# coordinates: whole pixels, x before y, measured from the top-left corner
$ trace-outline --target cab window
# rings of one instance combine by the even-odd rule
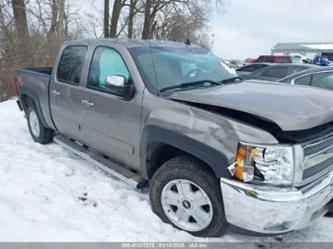
[[[64,50],[59,62],[57,73],[57,78],[59,81],[71,84],[78,85],[80,81],[80,78],[85,58],[87,51],[87,47],[83,46],[69,46],[64,49]]]

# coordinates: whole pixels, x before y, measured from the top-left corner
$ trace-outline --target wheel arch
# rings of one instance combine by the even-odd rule
[[[227,169],[228,161],[225,155],[219,151],[216,150],[208,145],[190,138],[180,133],[155,126],[149,126],[144,129],[141,142],[140,155],[140,161],[143,173],[147,179],[151,179],[155,172],[168,160],[174,157],[182,155],[187,155],[195,158],[203,162],[207,167],[209,171],[210,169],[217,178],[225,177],[230,178],[230,175]]]
[[[40,104],[38,95],[31,91],[27,92],[26,91],[22,91],[20,94],[19,99],[23,109],[26,114],[27,114],[27,111],[30,107],[35,106],[36,108],[36,110],[44,126],[49,128],[49,127],[44,117]]]

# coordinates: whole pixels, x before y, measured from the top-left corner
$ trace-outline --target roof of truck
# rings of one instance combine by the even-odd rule
[[[102,38],[104,39],[93,39],[66,41],[65,44],[91,44],[108,43],[106,42],[115,43],[121,45],[122,45],[128,48],[135,47],[155,46],[160,47],[183,47],[187,46],[185,42],[164,41],[158,40],[145,40],[125,39],[124,39]],[[199,46],[195,44],[191,44],[192,47],[199,47]]]

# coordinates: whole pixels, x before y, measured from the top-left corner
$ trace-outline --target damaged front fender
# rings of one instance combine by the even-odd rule
[[[145,98],[144,105],[149,105],[149,103],[154,103],[154,108],[144,108],[143,114],[142,141],[140,151],[141,165],[147,165],[147,153],[150,143],[157,142],[165,143],[180,149],[189,154],[200,159],[210,166],[217,178],[230,176],[227,166],[234,161],[234,159],[239,141],[243,141],[255,143],[275,144],[279,142],[268,132],[221,115],[206,110],[170,100],[159,98],[159,102],[153,99],[158,97],[149,94]]]

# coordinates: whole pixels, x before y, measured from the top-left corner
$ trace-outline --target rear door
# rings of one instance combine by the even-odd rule
[[[60,133],[76,139],[80,141],[80,125],[79,123],[81,106],[80,105],[81,98],[80,97],[80,83],[82,74],[82,70],[84,65],[88,49],[88,47],[83,45],[70,45],[65,47],[60,57],[58,65],[55,69],[55,72],[52,76],[50,91],[50,102],[52,117],[57,129]]]

